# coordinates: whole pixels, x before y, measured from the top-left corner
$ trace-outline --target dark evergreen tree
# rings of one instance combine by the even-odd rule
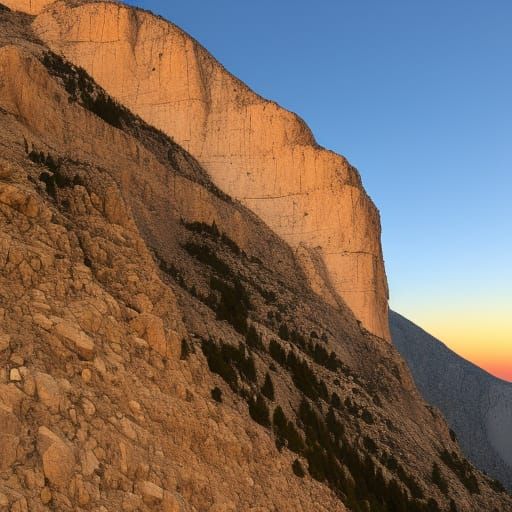
[[[252,419],[261,425],[265,427],[270,427],[270,416],[269,409],[262,395],[260,393],[256,399],[251,398],[249,401],[249,412]]]
[[[217,402],[222,402],[222,390],[218,387],[216,387],[211,390],[211,397]]]
[[[297,459],[295,459],[292,465],[292,467],[294,474],[300,478],[303,478],[305,475],[305,473],[301,464],[299,460]]]
[[[440,489],[442,493],[446,495],[448,492],[448,485],[446,481],[442,475],[438,464],[435,461],[433,464],[431,478],[433,483]]]
[[[191,350],[187,340],[183,337],[181,344],[181,350],[180,359],[183,360],[189,359],[188,358],[191,352]]]
[[[279,328],[278,335],[281,339],[285,341],[289,341],[290,337],[288,326],[287,327],[286,323],[282,323]]]
[[[267,372],[264,383],[261,389],[261,393],[269,399],[269,400],[274,401],[275,397],[274,385],[270,376]]]

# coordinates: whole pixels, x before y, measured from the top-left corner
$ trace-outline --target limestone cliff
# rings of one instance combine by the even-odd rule
[[[38,16],[34,23],[35,32],[52,48],[84,68],[112,95],[145,120],[165,132],[195,157],[221,189],[247,206],[295,249],[316,291],[334,304],[340,295],[368,330],[389,340],[387,314],[387,287],[380,241],[380,215],[363,189],[358,173],[344,158],[317,145],[308,127],[295,115],[260,97],[231,75],[199,44],[176,26],[149,13],[110,2],[57,2]]]
[[[53,0],[3,0],[1,3],[5,5],[11,9],[16,10],[30,14],[34,15],[41,12],[45,6],[53,2]]]

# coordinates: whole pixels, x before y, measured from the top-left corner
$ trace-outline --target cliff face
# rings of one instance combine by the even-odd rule
[[[43,10],[46,5],[50,4],[54,0],[3,0],[1,3],[11,9],[27,13],[33,15],[37,14]]]
[[[295,249],[315,289],[334,305],[340,295],[368,330],[389,340],[387,314],[387,287],[380,241],[380,222],[378,212],[362,187],[359,175],[344,158],[318,146],[308,128],[297,116],[258,96],[230,74],[192,38],[175,26],[150,14],[113,3],[57,2],[39,16],[34,23],[35,32],[51,47],[85,69],[112,95],[148,122],[166,133],[195,157],[221,189],[247,206]]]

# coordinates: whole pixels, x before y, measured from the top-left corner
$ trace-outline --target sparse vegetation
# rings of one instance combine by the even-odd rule
[[[445,450],[441,452],[441,459],[445,464],[446,466],[450,468],[472,495],[480,493],[479,484],[471,466],[468,461],[459,457],[455,451],[451,452]]]
[[[214,387],[211,391],[211,395],[212,399],[219,403],[223,402],[222,401],[222,390],[218,387]]]
[[[433,465],[431,477],[433,483],[440,489],[443,494],[447,495],[448,491],[448,485],[445,479],[441,473],[439,466],[435,461]]]
[[[292,469],[295,475],[300,478],[304,478],[305,474],[304,470],[302,466],[302,465],[298,459],[295,459],[293,463],[292,464]]]
[[[71,102],[77,102],[112,126],[120,128],[132,118],[134,117],[129,110],[119,104],[107,95],[102,89],[95,87],[94,83],[84,69],[71,64],[58,55],[51,52],[46,52],[43,56],[42,62],[47,69],[54,75],[59,77],[63,82]]]
[[[220,300],[214,305],[217,315],[217,319],[226,321],[232,325],[240,334],[246,334],[248,327],[247,317],[248,319],[248,312],[251,306],[248,294],[246,290],[237,277],[232,284],[217,278],[212,277],[210,283],[211,289],[220,292]]]
[[[273,383],[271,378],[268,372],[266,374],[264,383],[261,389],[261,393],[267,398],[272,401],[274,401],[275,397],[275,392]]]
[[[251,324],[248,329],[246,335],[245,340],[247,345],[251,348],[257,350],[264,351],[265,348],[262,342],[261,337],[257,331],[254,325]]]
[[[265,427],[270,427],[270,414],[268,406],[264,398],[260,393],[256,398],[257,399],[251,398],[248,403],[249,409],[249,413],[252,419],[261,425]]]
[[[232,273],[229,266],[216,255],[208,245],[202,245],[192,242],[188,242],[182,246],[188,253],[200,262],[208,266],[218,274],[223,277],[230,277]]]
[[[33,162],[39,165],[46,167],[47,171],[42,172],[39,176],[39,180],[45,183],[46,193],[56,201],[58,198],[58,189],[74,188],[72,187],[82,184],[80,177],[76,174],[72,179],[65,174],[62,169],[62,161],[48,153],[48,154],[33,149],[28,154],[28,158]]]
[[[183,360],[187,360],[191,352],[191,350],[190,346],[188,342],[185,338],[183,338],[181,344],[181,350],[180,359]]]

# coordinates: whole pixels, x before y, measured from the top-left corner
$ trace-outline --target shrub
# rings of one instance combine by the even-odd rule
[[[254,360],[251,354],[248,353],[244,345],[240,343],[238,347],[222,342],[220,350],[223,359],[236,367],[244,380],[255,383],[256,381],[256,370]]]
[[[247,320],[248,316],[248,311],[251,307],[251,305],[247,292],[238,278],[235,278],[233,285],[219,279],[212,277],[210,284],[212,289],[220,292],[220,300],[215,306],[217,315],[217,319],[226,321],[232,325],[236,331],[243,335],[247,332],[248,326]]]
[[[317,377],[306,362],[296,356],[293,352],[289,352],[286,361],[286,365],[290,370],[294,384],[301,391],[309,398],[314,401],[318,400],[320,398],[327,402],[329,400],[329,396],[326,384],[317,378]]]
[[[275,431],[279,433],[283,431],[284,431],[285,428],[287,424],[287,419],[281,407],[282,406],[278,406],[274,409],[273,418],[273,423]]]
[[[222,390],[218,387],[216,387],[211,390],[211,395],[212,399],[219,403],[223,402],[222,401]]]
[[[490,481],[490,485],[493,490],[499,493],[505,493],[507,492],[505,488],[502,483],[498,480],[496,479],[494,479]]]
[[[255,401],[253,397],[248,401],[249,409],[249,413],[252,419],[261,425],[265,427],[270,427],[270,416],[269,409],[262,395],[259,393]]]
[[[207,360],[210,371],[217,374],[235,391],[238,389],[238,377],[236,372],[229,362],[225,361],[219,348],[212,340],[207,341],[203,340],[201,347],[204,354]]]
[[[340,398],[336,392],[333,392],[331,396],[331,400],[330,402],[331,406],[339,410],[342,408],[342,403]]]
[[[304,337],[300,332],[296,330],[292,330],[289,334],[290,341],[294,344],[299,347],[303,350],[305,350],[307,346],[306,341]]]
[[[287,324],[286,323],[282,323],[279,328],[278,332],[278,336],[283,340],[285,341],[289,341],[290,337],[290,335]]]
[[[248,329],[246,335],[246,342],[248,346],[254,349],[263,351],[265,348],[262,342],[261,337],[252,323]]]
[[[370,437],[366,436],[363,439],[363,444],[366,450],[371,453],[373,454],[377,453],[377,446],[375,442]]]
[[[272,401],[275,399],[275,395],[274,386],[270,376],[268,372],[265,377],[265,380],[263,385],[261,389],[261,393],[270,400]]]
[[[370,424],[374,424],[374,419],[372,414],[366,409],[364,409],[362,414],[361,417],[365,423]]]
[[[207,265],[220,275],[228,278],[231,274],[229,266],[220,259],[217,256],[207,245],[202,245],[191,242],[187,242],[183,247],[188,253],[203,264]]]
[[[434,498],[430,498],[427,503],[427,511],[430,512],[440,512],[440,510],[439,506],[437,502]]]
[[[303,440],[292,421],[288,421],[281,407],[277,406],[274,411],[273,416],[273,426],[279,446],[283,447],[286,446],[292,451],[298,454],[302,453],[304,446]]]
[[[202,234],[202,235],[207,234],[211,236],[212,238],[216,239],[221,235],[214,220],[211,225],[203,222],[193,221],[195,222],[187,222],[182,219],[181,218],[181,222],[184,227],[190,231],[195,233]]]
[[[449,452],[446,450],[441,451],[441,460],[454,472],[461,482],[468,490],[471,494],[476,494],[480,493],[478,482],[470,464],[467,460],[459,458],[456,452]]]
[[[443,494],[447,495],[448,491],[448,485],[446,481],[442,475],[438,464],[435,461],[433,464],[431,476],[432,482],[440,489]]]
[[[276,340],[272,339],[269,345],[269,352],[272,358],[281,366],[285,366],[287,358],[286,351],[282,347]]]
[[[189,359],[188,358],[191,352],[191,349],[186,339],[184,338],[183,337],[181,344],[181,350],[180,359],[183,360]]]
[[[292,469],[294,473],[297,477],[302,478],[305,476],[305,473],[303,468],[299,460],[297,459],[296,458],[292,464]]]

